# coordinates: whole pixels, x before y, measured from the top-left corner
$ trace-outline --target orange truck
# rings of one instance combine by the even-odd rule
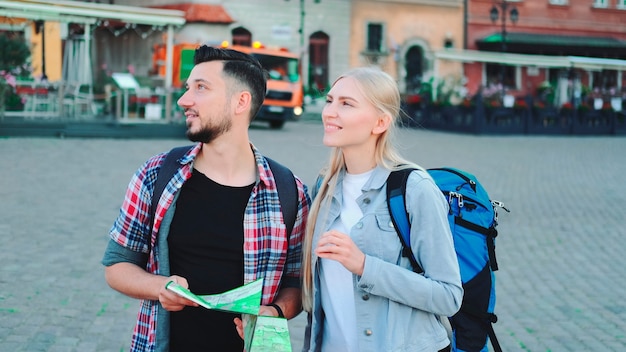
[[[295,54],[283,48],[267,48],[256,41],[252,46],[229,45],[223,42],[221,46],[247,53],[255,57],[268,72],[269,76],[267,84],[268,90],[262,107],[256,116],[255,121],[267,121],[271,128],[277,129],[282,128],[285,122],[298,120],[303,112],[303,97],[304,93],[301,72],[300,58]],[[174,45],[173,82],[174,87],[181,89],[193,66],[193,56],[198,44],[182,43]],[[164,78],[165,75],[165,45],[159,44],[154,47],[153,56],[153,71]]]

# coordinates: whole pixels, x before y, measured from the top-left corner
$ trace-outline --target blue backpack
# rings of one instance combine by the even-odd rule
[[[427,170],[448,201],[450,209],[448,217],[461,274],[464,295],[461,308],[458,313],[448,319],[452,328],[452,351],[487,351],[488,336],[496,352],[502,351],[492,326],[497,320],[494,310],[495,304],[495,282],[494,271],[498,270],[495,252],[495,238],[497,234],[497,208],[502,208],[508,212],[501,202],[491,200],[485,190],[475,176],[464,171],[452,168],[438,168]],[[409,175],[414,169],[409,168],[391,172],[387,182],[387,202],[392,219],[403,246],[403,253],[411,262],[414,271],[418,273],[424,272],[411,251],[410,242],[410,225],[405,203],[406,182]]]

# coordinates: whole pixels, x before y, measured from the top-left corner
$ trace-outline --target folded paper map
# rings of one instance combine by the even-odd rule
[[[196,295],[187,289],[172,281],[169,282],[166,286],[167,289],[208,309],[212,309],[230,312],[258,315],[260,306],[262,285],[263,279],[257,280],[245,285],[223,293],[210,295]]]
[[[243,315],[245,337],[244,347],[245,351],[254,352],[264,352],[268,351],[275,352],[292,352],[289,332],[287,320],[288,319],[270,316],[250,315]]]
[[[219,294],[205,295],[196,295],[189,290],[172,281],[168,282],[166,286],[167,289],[208,309],[212,309],[243,314],[242,318],[244,325],[244,347],[246,352],[262,352],[266,351],[279,352],[292,352],[287,322],[285,318],[258,316],[262,292],[262,278],[242,286]]]

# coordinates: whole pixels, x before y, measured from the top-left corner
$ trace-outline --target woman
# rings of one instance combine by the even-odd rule
[[[391,144],[391,134],[400,113],[400,98],[396,83],[389,75],[375,68],[356,68],[340,76],[331,86],[322,115],[325,145],[332,148],[329,164],[318,180],[308,222],[304,247],[303,304],[309,314],[304,346],[304,351],[438,351],[448,349],[450,342],[438,316],[452,316],[460,307],[463,293],[458,266],[447,218],[447,202],[433,181],[423,169],[401,158]],[[401,255],[401,244],[393,226],[386,202],[385,182],[392,169],[409,166],[418,168],[408,179],[406,204],[412,226],[411,235],[412,250],[425,272],[422,276],[412,271],[410,261]]]

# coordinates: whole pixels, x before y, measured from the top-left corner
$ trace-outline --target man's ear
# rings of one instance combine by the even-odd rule
[[[250,92],[245,90],[235,94],[236,100],[234,103],[235,105],[235,111],[236,115],[245,114],[247,110],[249,112],[251,108],[251,102],[252,98]]]
[[[388,130],[392,120],[391,116],[387,114],[380,114],[372,131],[372,134],[378,135],[383,133]]]

